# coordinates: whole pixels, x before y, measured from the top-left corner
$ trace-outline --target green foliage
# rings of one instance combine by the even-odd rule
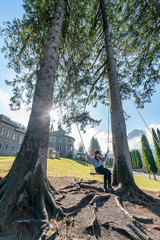
[[[135,158],[134,151],[131,151],[130,154],[132,167],[133,169],[137,169],[136,168]]]
[[[160,131],[157,127],[157,133],[159,144],[160,142]]]
[[[135,169],[141,169],[143,166],[141,156],[138,150],[133,150],[130,152],[131,160],[132,168]]]
[[[107,158],[106,165],[108,167],[113,167],[113,160],[114,162],[113,158]]]
[[[139,169],[143,168],[143,166],[141,156],[138,150],[135,150],[135,154],[136,164],[136,168]]]
[[[89,116],[89,112],[84,110],[84,95],[87,95],[86,86],[91,81],[93,81],[91,73],[88,73],[88,68],[83,61],[89,54],[89,49],[83,44],[87,38],[86,29],[86,18],[88,10],[88,1],[72,0],[74,1],[67,1],[66,8],[66,12],[62,32],[59,54],[59,60],[57,76],[54,88],[54,97],[53,102],[55,107],[59,108],[64,118],[59,120],[69,128],[75,120],[80,123],[82,130],[86,124],[90,124],[93,126],[97,126],[100,122],[100,120],[95,120]],[[22,102],[26,102],[28,104],[32,102],[35,85],[44,50],[48,42],[48,35],[52,25],[52,22],[57,1],[45,0],[25,0],[23,5],[25,13],[22,19],[15,19],[11,22],[6,22],[6,28],[2,30],[5,41],[5,45],[2,50],[9,61],[8,66],[14,70],[17,74],[15,78],[10,83],[7,79],[6,84],[13,86],[13,94],[10,105],[12,109],[19,109]],[[73,98],[74,94],[78,97]]]
[[[84,152],[84,148],[82,144],[80,142],[77,152]]]
[[[98,141],[97,138],[93,137],[91,139],[89,150],[89,155],[92,156],[93,156],[94,152],[94,150],[99,150],[101,153],[101,149]]]
[[[160,18],[158,13],[155,9],[160,9],[160,4],[158,3],[155,8],[152,3],[156,1],[147,0],[143,1],[122,1],[118,0],[111,3],[115,11],[113,22],[113,26],[116,30],[116,34],[114,34],[114,38],[115,46],[118,47],[119,45],[119,52],[116,48],[117,53],[121,56],[121,64],[119,67],[119,73],[120,77],[125,84],[124,86],[128,91],[132,93],[135,98],[136,102],[138,106],[142,107],[146,101],[151,101],[151,97],[154,92],[155,84],[159,84],[160,80],[160,46],[159,42],[160,26]]]
[[[147,172],[155,174],[157,173],[157,168],[153,155],[151,150],[147,139],[145,135],[142,135],[141,139],[142,145],[142,151],[145,167]]]
[[[81,125],[82,130],[88,123],[96,127],[101,121],[90,117],[89,112],[85,110],[85,103],[92,104],[95,108],[99,102],[107,106],[109,99],[109,94],[107,78],[107,58],[105,48],[102,18],[99,6],[99,0],[73,0],[67,2],[66,12],[64,21],[60,46],[58,70],[54,88],[54,96],[53,103],[55,107],[60,109],[64,116],[62,122],[69,128],[76,119]],[[157,6],[150,6],[147,1],[113,1],[105,0],[107,12],[111,38],[120,82],[119,83],[122,99],[128,98],[126,91],[130,93],[135,97],[137,105],[143,107],[144,101],[150,101],[155,88],[155,84],[159,82],[159,59],[160,53],[159,40],[159,31],[160,19],[159,21]],[[6,83],[12,86],[13,90],[13,94],[10,106],[14,109],[20,108],[21,102],[25,102],[28,104],[32,101],[34,89],[42,57],[44,49],[47,44],[48,34],[52,25],[52,21],[57,1],[47,0],[24,0],[24,6],[25,13],[22,19],[15,19],[11,22],[6,22],[6,27],[2,32],[5,39],[5,45],[2,49],[9,61],[8,66],[16,72],[16,77],[10,82],[6,80]]]
[[[157,136],[155,131],[152,127],[152,135],[155,149],[156,157],[157,165],[160,170],[160,148],[158,136]]]

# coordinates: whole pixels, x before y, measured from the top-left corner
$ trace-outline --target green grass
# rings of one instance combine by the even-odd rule
[[[160,191],[160,181],[156,181],[151,179],[138,176],[134,176],[135,181],[139,188],[142,189],[151,191],[155,192]]]
[[[60,158],[62,159],[48,159],[47,164],[47,171],[48,177],[67,177],[65,176],[72,177],[76,177],[86,179],[93,179],[101,181],[103,181],[103,176],[99,175],[100,176],[94,176],[90,175],[90,170],[91,172],[92,167],[86,166],[85,162],[77,160],[70,159],[64,158]],[[160,181],[150,180],[152,179],[144,178],[139,176],[135,176],[135,181],[139,188],[146,190],[153,191],[153,192],[160,191]],[[8,172],[13,162],[14,158],[15,157],[0,157],[0,176],[4,177]]]

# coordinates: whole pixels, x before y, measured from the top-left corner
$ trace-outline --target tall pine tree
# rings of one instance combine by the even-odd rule
[[[92,136],[90,144],[89,151],[90,156],[93,156],[94,152],[94,150],[99,150],[101,153],[101,149],[98,141],[97,138],[93,137]]]
[[[153,154],[150,148],[149,143],[145,135],[142,135],[141,139],[142,145],[142,152],[145,166],[146,170],[149,174],[149,179],[150,177],[150,173],[153,173],[155,181],[156,179],[155,175],[157,172],[157,167],[154,159]]]
[[[135,150],[135,154],[136,164],[136,168],[139,169],[143,168],[143,166],[141,156],[138,150]]]
[[[157,127],[157,133],[159,144],[160,142],[160,131]]]
[[[160,147],[158,138],[154,129],[152,127],[152,135],[155,149],[156,157],[157,165],[160,170]]]

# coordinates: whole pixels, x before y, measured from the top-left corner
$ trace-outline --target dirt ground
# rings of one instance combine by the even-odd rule
[[[53,240],[53,239],[60,240],[93,240],[97,239],[108,240],[124,239],[153,240],[160,240],[160,198],[158,197],[160,193],[146,192],[156,198],[158,202],[156,203],[146,202],[138,199],[132,198],[125,200],[121,198],[115,193],[105,193],[103,190],[103,183],[93,180],[87,180],[70,177],[65,177],[61,178],[55,177],[49,179],[52,185],[56,189],[55,198],[57,203],[65,212],[70,214],[62,220],[58,220],[58,214],[56,219],[50,219],[50,230],[46,234],[46,239]],[[24,217],[24,210],[25,206],[23,206],[19,209],[14,209],[14,214],[12,214],[13,218],[8,219],[8,225],[1,229],[0,230],[0,240],[30,240],[34,239],[36,240],[26,223],[21,224],[17,228],[17,220]],[[29,215],[26,214],[25,219],[29,219]],[[14,223],[16,219],[16,225]]]

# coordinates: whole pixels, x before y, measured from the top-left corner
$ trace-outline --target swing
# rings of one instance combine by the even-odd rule
[[[84,144],[84,140],[83,142],[82,136],[80,130],[76,121],[75,121],[78,132],[83,146],[85,151],[85,153],[86,151],[87,153],[86,148]],[[89,164],[90,170],[90,175],[102,175],[104,174],[97,173],[94,168],[94,167]],[[108,152],[109,150],[109,103],[108,105]],[[86,162],[88,165],[87,159],[87,155],[86,158]]]

